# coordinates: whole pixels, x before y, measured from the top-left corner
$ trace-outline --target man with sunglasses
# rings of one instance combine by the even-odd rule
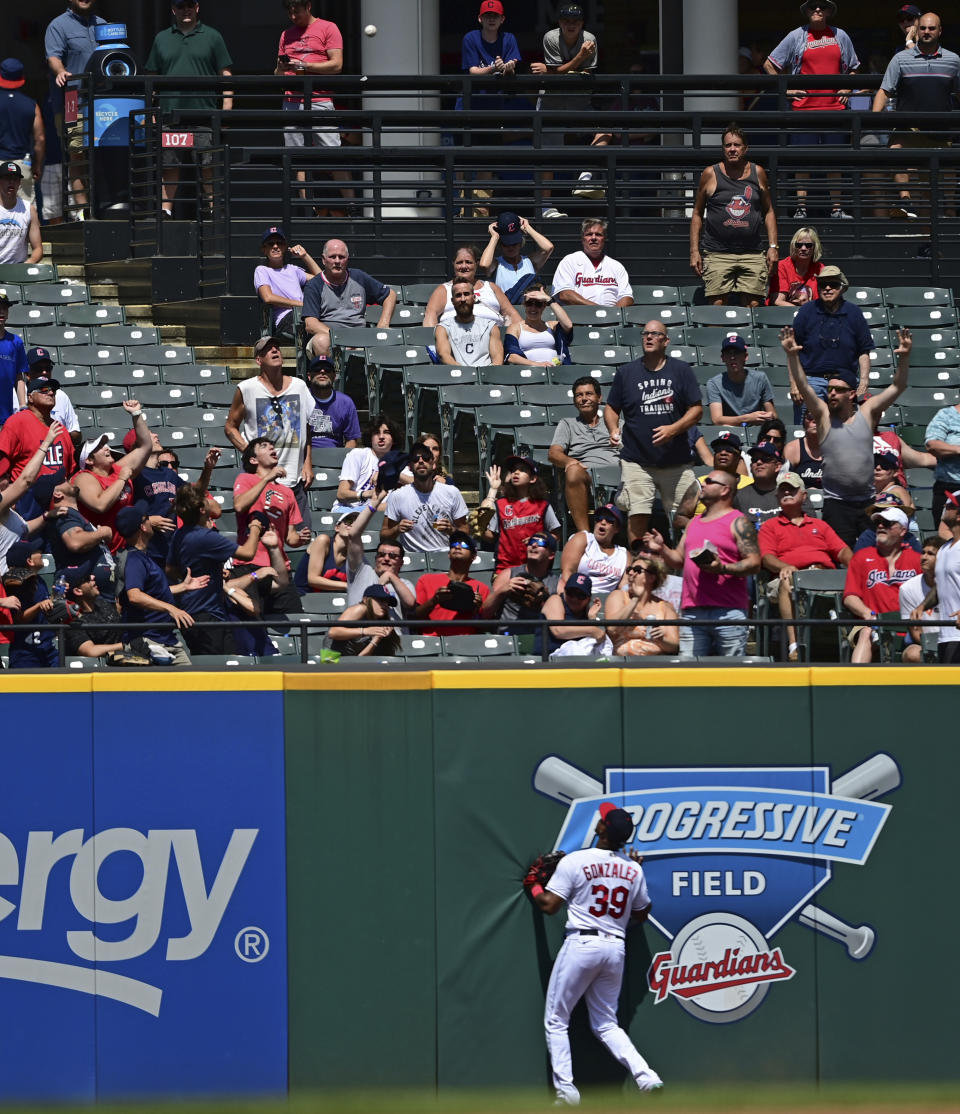
[[[386,589],[392,601],[388,606],[392,620],[398,622],[415,606],[416,584],[399,576],[404,564],[405,548],[399,540],[381,539],[377,547],[373,565],[368,561],[364,549],[363,537],[373,514],[383,509],[389,492],[383,491],[360,508],[349,529],[347,536],[346,572],[348,589],[347,603],[350,607],[361,602],[367,589],[378,584]]]
[[[941,47],[942,26],[940,17],[931,11],[920,15],[917,27],[917,41],[895,55],[888,65],[880,87],[875,95],[872,108],[875,113],[884,111],[892,98],[896,98],[897,112],[949,112],[956,109],[960,85],[960,56]],[[919,127],[891,134],[889,148],[946,147],[952,145],[950,134],[923,132]],[[915,220],[919,217],[911,200],[909,170],[894,174],[894,180],[899,190],[899,203],[890,210],[890,218]]]
[[[0,475],[7,474],[11,481],[16,480],[45,439],[52,424],[57,391],[60,385],[56,380],[47,377],[37,376],[30,379],[26,385],[26,407],[7,419],[0,429]],[[39,476],[57,476],[57,483],[65,480],[75,472],[75,459],[73,442],[68,432],[61,426],[56,437],[46,450]]]
[[[418,578],[416,589],[416,605],[411,615],[412,619],[441,621],[479,617],[490,590],[487,584],[469,577],[470,568],[476,558],[478,544],[467,532],[457,529],[450,534],[448,545],[449,555],[449,571],[445,573],[425,573]],[[418,629],[417,633],[434,636],[446,636],[478,633],[477,627],[462,623],[455,626]]]
[[[776,46],[764,63],[767,74],[775,75],[786,71],[795,74],[815,76],[851,74],[859,69],[860,63],[847,32],[830,24],[837,11],[835,0],[805,0],[800,11],[808,23],[792,31]],[[808,91],[789,91],[793,111],[845,111],[851,89],[831,90],[819,89]],[[790,131],[790,143],[804,147],[820,145],[843,145],[846,141],[845,132],[839,130],[804,133]],[[807,220],[807,173],[797,173],[797,204],[794,219]],[[831,218],[849,219],[849,215],[842,209],[837,191],[832,191]],[[840,172],[831,172],[828,177],[839,181]]]
[[[280,473],[277,481],[292,490],[296,498],[302,520],[308,528],[312,523],[307,493],[314,476],[312,461],[310,418],[316,405],[315,399],[303,381],[284,373],[281,339],[273,336],[259,338],[252,349],[259,369],[259,375],[242,381],[238,386],[224,425],[224,431],[233,445],[242,453],[254,438],[268,439],[274,444],[279,458]]]
[[[500,618],[504,625],[500,628],[503,633],[526,637],[532,647],[534,633],[532,629],[509,626],[514,620],[539,618],[543,604],[558,588],[561,573],[553,568],[557,547],[557,539],[542,530],[526,540],[526,556],[523,564],[504,569],[496,576],[481,613],[482,618]]]
[[[821,399],[827,401],[827,377],[833,372],[855,374],[856,396],[862,399],[867,391],[870,366],[870,354],[876,347],[869,327],[859,307],[847,302],[842,295],[850,284],[839,267],[823,266],[818,276],[818,297],[802,306],[795,316],[792,327],[796,340],[802,351],[800,361],[810,386]],[[791,380],[791,394],[799,410],[798,390]]]
[[[909,358],[912,342],[910,330],[902,329],[898,331],[897,366],[892,383],[857,406],[857,376],[850,370],[835,370],[827,372],[827,401],[822,401],[809,382],[800,357],[802,350],[793,328],[787,327],[781,330],[781,344],[787,354],[789,373],[798,390],[809,413],[815,418],[823,459],[822,484],[824,497],[823,516],[847,545],[854,546],[859,533],[867,526],[864,511],[874,502],[874,439],[879,421],[885,409],[894,403],[908,385]]]

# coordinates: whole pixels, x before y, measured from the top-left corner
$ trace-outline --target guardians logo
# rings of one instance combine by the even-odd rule
[[[708,767],[607,769],[605,784],[554,755],[538,764],[533,781],[535,790],[569,807],[554,849],[568,852],[592,846],[601,801],[611,799],[631,814],[636,827],[628,848],[644,854],[644,871],[653,905],[650,921],[671,940],[670,949],[654,956],[647,976],[655,1005],[673,997],[684,1010],[703,1021],[722,1024],[741,1020],[759,1007],[773,983],[790,979],[796,973],[779,947],[768,942],[791,919],[840,942],[854,961],[868,957],[876,934],[869,925],[851,926],[810,902],[812,896],[831,880],[832,863],[865,864],[891,809],[875,800],[900,786],[900,771],[890,755],[878,754],[831,781],[828,767]]]

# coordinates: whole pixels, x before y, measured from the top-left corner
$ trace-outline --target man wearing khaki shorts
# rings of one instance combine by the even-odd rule
[[[687,432],[702,418],[703,409],[699,385],[689,364],[666,354],[668,335],[663,321],[653,319],[644,326],[642,342],[643,357],[619,367],[609,393],[604,411],[604,418],[612,445],[621,445],[621,468],[623,487],[620,503],[628,513],[628,533],[631,544],[647,531],[655,495],[659,493],[665,511],[673,514],[695,477],[691,465],[694,455]]]
[[[776,218],[770,199],[767,177],[764,169],[747,160],[748,147],[743,132],[731,126],[722,136],[723,161],[702,171],[690,225],[690,264],[697,276],[703,278],[707,300],[716,306],[726,304],[737,296],[744,306],[757,306],[764,302],[767,294],[769,270],[777,265],[778,255]]]

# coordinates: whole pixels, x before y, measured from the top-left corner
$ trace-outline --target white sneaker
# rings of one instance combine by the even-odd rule
[[[555,206],[548,206],[542,210],[542,218],[549,219],[567,217],[567,213],[559,211]]]
[[[807,220],[807,210],[805,204],[798,203],[792,218],[798,220]]]
[[[907,207],[911,204],[910,199],[901,199],[899,205],[890,209],[889,215],[890,219],[913,220],[918,220],[918,214]]]
[[[840,207],[836,207],[831,210],[830,217],[834,219],[854,219],[852,215],[847,213]]]

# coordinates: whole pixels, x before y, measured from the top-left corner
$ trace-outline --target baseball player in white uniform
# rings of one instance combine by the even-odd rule
[[[581,1097],[573,1081],[568,1026],[572,1010],[581,997],[585,995],[592,1031],[632,1076],[641,1091],[655,1091],[664,1084],[640,1054],[618,1022],[616,1012],[623,974],[626,930],[630,923],[642,923],[650,913],[651,904],[637,851],[624,856],[621,849],[632,835],[634,825],[628,813],[607,801],[600,806],[596,847],[567,854],[559,863],[545,889],[535,884],[528,893],[543,912],[551,915],[567,904],[566,938],[554,964],[547,991],[544,1024],[558,1104],[578,1105]]]

